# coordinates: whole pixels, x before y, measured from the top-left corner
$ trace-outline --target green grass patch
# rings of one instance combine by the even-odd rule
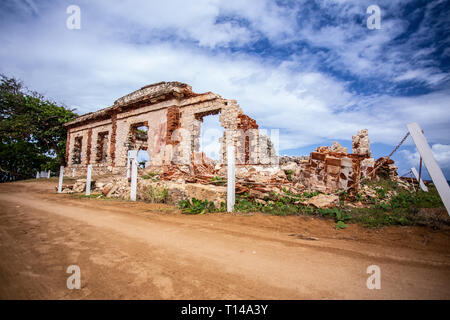
[[[199,200],[195,198],[190,199],[192,200],[183,200],[179,201],[178,206],[182,211],[183,213],[188,214],[201,214],[225,211],[225,203],[221,201],[220,207],[218,208],[217,209],[212,201],[204,200]]]

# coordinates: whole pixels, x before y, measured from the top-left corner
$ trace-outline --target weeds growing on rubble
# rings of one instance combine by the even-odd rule
[[[216,185],[225,186],[227,181],[227,179],[219,176],[216,176],[211,178],[211,182],[215,184]]]
[[[216,208],[213,202],[206,200],[199,200],[195,198],[190,199],[192,200],[180,200],[178,203],[178,207],[181,209],[183,213],[190,214],[201,214],[217,212],[221,211],[225,211],[225,203],[222,202],[220,208]]]
[[[293,170],[287,169],[289,170],[284,170],[285,173],[288,180],[291,181],[292,181],[292,175],[294,174],[294,170]]]
[[[163,188],[158,190],[159,189],[152,187],[154,186],[150,186],[149,190],[150,202],[153,203],[165,203],[167,202],[168,194],[168,189]]]
[[[431,184],[428,185],[429,192],[425,192],[421,190],[412,191],[401,187],[398,183],[388,180],[383,179],[379,181],[364,181],[363,184],[368,186],[375,191],[374,196],[370,197],[361,198],[362,202],[371,206],[368,208],[354,208],[348,209],[351,213],[352,217],[351,222],[355,222],[360,223],[367,227],[373,228],[391,225],[410,225],[423,224],[423,217],[418,214],[421,209],[426,208],[442,208],[443,204],[439,196],[435,187]]]
[[[281,216],[294,215],[305,215],[321,217],[335,220],[337,230],[347,228],[349,223],[358,223],[370,228],[375,228],[392,225],[410,225],[423,224],[424,219],[417,214],[421,208],[442,208],[443,204],[434,186],[429,185],[429,192],[418,191],[414,192],[408,191],[392,181],[381,181],[377,182],[366,182],[374,190],[372,198],[364,194],[358,194],[355,200],[360,201],[367,207],[354,207],[344,206],[344,201],[349,195],[345,192],[340,192],[340,205],[334,208],[320,209],[303,205],[303,201],[319,194],[319,192],[305,192],[301,194],[293,194],[284,189],[282,194],[271,193],[263,199],[257,200],[253,198],[247,193],[236,196],[235,212],[260,212],[268,214]],[[220,208],[215,208],[212,202],[193,199],[189,201],[180,201],[179,206],[184,213],[197,214],[220,212],[226,211],[225,203],[221,203]]]

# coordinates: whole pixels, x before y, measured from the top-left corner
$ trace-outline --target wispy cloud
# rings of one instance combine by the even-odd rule
[[[450,169],[450,145],[438,144],[434,144],[432,147],[432,151],[434,156],[436,160],[443,170]],[[402,154],[408,162],[410,166],[418,168],[420,160],[420,156],[418,152],[412,152],[408,150],[400,150]]]

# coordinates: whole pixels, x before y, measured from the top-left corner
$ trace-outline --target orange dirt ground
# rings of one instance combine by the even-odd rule
[[[114,200],[81,199],[65,194],[56,194],[54,188],[57,182],[53,179],[0,184],[0,299],[339,299],[450,299],[450,235],[448,231],[436,231],[423,227],[392,227],[372,230],[353,224],[345,230],[336,230],[334,221],[300,216],[281,217],[259,214],[226,214],[184,215],[172,206]],[[370,290],[366,288],[367,268],[370,264],[381,267],[381,290]],[[67,275],[66,270],[69,265],[78,265],[81,270],[81,290],[69,290],[66,286]]]

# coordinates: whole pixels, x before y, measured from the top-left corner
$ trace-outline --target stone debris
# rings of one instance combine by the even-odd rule
[[[398,167],[394,165],[394,160],[391,159],[387,157],[382,157],[377,160],[376,161],[374,167],[376,168],[375,170],[375,174],[380,177],[394,181],[395,181],[399,180],[398,173]]]
[[[335,207],[339,205],[339,197],[336,195],[332,195],[320,194],[318,195],[313,197],[303,202],[302,203],[302,204],[307,205],[311,205],[317,208],[321,208],[322,209]]]
[[[75,192],[84,192],[86,189],[86,179],[78,179],[74,185],[73,186],[72,191]],[[94,188],[95,186],[95,181],[91,180],[91,191],[93,186]]]

